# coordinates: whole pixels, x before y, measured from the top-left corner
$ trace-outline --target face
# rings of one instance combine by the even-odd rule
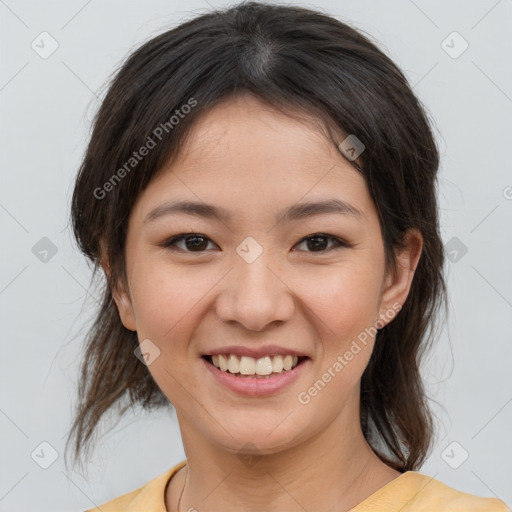
[[[421,236],[410,236],[408,245],[398,256],[398,271],[386,273],[383,241],[376,209],[363,178],[317,128],[274,111],[249,95],[229,100],[211,110],[197,123],[180,158],[157,175],[137,200],[130,215],[126,246],[127,283],[114,294],[124,326],[137,331],[143,352],[149,353],[148,368],[156,382],[175,407],[182,430],[225,449],[235,451],[250,441],[262,453],[273,453],[306,441],[334,422],[359,425],[359,382],[373,349],[375,330],[392,320],[407,296],[415,264],[421,251]],[[177,202],[199,203],[197,207],[177,208]],[[291,361],[297,367],[279,370]],[[228,371],[215,367],[227,363]]]

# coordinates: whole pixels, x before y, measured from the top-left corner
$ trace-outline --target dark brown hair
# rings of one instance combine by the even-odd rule
[[[134,202],[162,166],[174,160],[198,117],[215,105],[238,94],[252,94],[288,115],[310,116],[322,122],[335,145],[341,137],[354,133],[367,149],[352,164],[363,175],[378,211],[388,265],[395,266],[394,250],[402,245],[407,228],[417,228],[423,236],[423,251],[417,267],[408,299],[394,320],[378,331],[375,347],[361,382],[361,426],[369,443],[382,460],[399,471],[419,469],[432,447],[433,423],[420,373],[422,356],[434,337],[437,313],[446,302],[443,247],[439,232],[436,184],[439,155],[429,118],[401,71],[366,35],[327,15],[304,8],[249,2],[201,15],[151,39],[130,55],[116,74],[96,115],[91,138],[77,177],[72,200],[73,231],[82,252],[91,260],[97,277],[102,256],[110,267],[104,286],[101,306],[85,341],[84,356],[79,377],[78,404],[68,441],[74,438],[74,461],[90,444],[101,419],[109,411],[123,403],[119,416],[136,404],[147,410],[172,406],[134,353],[138,345],[137,335],[122,325],[111,291],[126,279],[124,253],[127,222]],[[155,144],[143,158],[134,159],[134,153],[151,141]]]

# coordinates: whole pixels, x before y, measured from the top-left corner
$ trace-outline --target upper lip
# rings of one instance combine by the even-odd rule
[[[213,349],[202,355],[207,355],[234,354],[240,357],[243,356],[248,356],[256,359],[267,356],[281,355],[284,356],[289,355],[301,357],[309,357],[304,352],[289,348],[287,348],[275,345],[270,345],[259,347],[249,347],[237,345],[231,345],[229,346],[225,346],[217,349]]]

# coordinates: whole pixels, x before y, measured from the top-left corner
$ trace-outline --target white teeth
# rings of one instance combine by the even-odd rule
[[[257,359],[247,356],[238,357],[236,354],[220,354],[212,356],[212,362],[215,367],[219,368],[223,371],[234,374],[251,375],[256,375],[265,376],[274,373],[280,373],[293,369],[298,363],[298,356],[287,355],[283,357],[282,355],[271,356],[267,356]]]
[[[283,358],[281,355],[277,355],[272,358],[272,371],[276,373],[280,372],[284,369]]]
[[[220,354],[219,355],[219,366],[222,371],[227,371],[228,367],[227,359],[224,355]],[[215,364],[214,360],[213,363]]]
[[[272,367],[272,362],[270,356],[266,356],[258,359],[256,363],[256,369],[255,373],[259,375],[267,375],[271,374],[273,370]]]
[[[293,362],[293,356],[289,355],[286,355],[283,360],[284,370],[289,370],[292,368]]]
[[[253,357],[242,356],[240,360],[239,368],[239,372],[244,375],[254,375],[256,371],[256,363]]]
[[[228,363],[228,371],[231,373],[239,373],[239,360],[237,356],[232,354],[229,356]]]

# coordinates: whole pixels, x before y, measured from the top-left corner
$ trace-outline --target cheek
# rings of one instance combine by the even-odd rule
[[[379,310],[381,277],[378,264],[358,262],[335,269],[330,269],[316,275],[314,289],[311,288],[311,279],[305,279],[301,286],[301,294],[311,314],[311,321],[316,327],[316,333],[321,338],[315,349],[316,358],[314,373],[319,379],[311,383],[314,387],[305,391],[305,398],[315,398],[316,407],[334,408],[332,414],[336,414],[340,411],[331,404],[338,404],[340,408],[350,398],[358,397],[358,384],[371,356],[376,332],[375,325]]]
[[[297,299],[296,317],[305,316],[316,329],[321,338],[335,348],[340,348],[367,327],[374,325],[379,307],[380,276],[377,262],[354,259],[337,266],[327,265],[306,270],[300,269],[287,273],[283,277],[290,291]],[[215,296],[217,286],[225,272],[193,266],[176,268],[170,265],[156,263],[151,265],[134,265],[130,278],[130,283],[139,339],[149,338],[163,350],[185,350],[194,330],[201,321],[200,316],[206,314],[205,308],[214,307],[208,294]],[[328,346],[324,346],[324,350],[331,351]]]
[[[189,360],[193,346],[190,342],[204,312],[205,297],[218,280],[187,270],[178,272],[166,266],[150,265],[133,273],[131,288],[138,333],[140,343],[149,338],[159,356],[148,365],[148,369],[156,383],[174,406],[186,410],[189,393],[193,393],[198,384],[196,377],[189,369]],[[185,394],[183,389],[189,390]]]
[[[215,293],[216,286],[226,272],[214,272],[194,266],[177,268],[164,262],[155,262],[149,264],[132,267],[130,282],[138,335],[140,342],[149,339],[157,348],[159,356],[147,367],[160,388],[176,406],[183,398],[182,386],[191,391],[197,384],[197,376],[190,371],[189,362],[196,357],[194,338],[195,333],[205,318],[212,306],[210,294]]]
[[[333,419],[339,415],[345,407],[349,411],[359,403],[359,382],[372,354],[376,330],[374,326],[378,314],[380,282],[376,273],[366,271],[361,268],[348,268],[316,281],[318,285],[313,293],[305,295],[317,333],[321,338],[315,349],[314,373],[315,377],[310,383],[310,387],[302,389],[297,398],[300,404],[306,405],[305,411],[309,411],[313,414]]]
[[[130,280],[132,296],[137,325],[140,336],[152,336],[161,343],[165,343],[170,339],[175,338],[175,331],[190,322],[190,317],[194,315],[194,310],[200,310],[202,301],[214,287],[220,277],[209,272],[201,272],[198,267],[185,268],[181,267],[180,269],[164,263],[154,263],[134,267]]]
[[[320,272],[316,272],[314,278],[310,276],[298,278],[296,290],[307,307],[317,318],[314,323],[323,324],[322,333],[328,338],[337,339],[341,342],[352,336],[356,336],[364,328],[374,324],[379,312],[381,276],[378,270],[378,265],[347,265],[337,268],[325,268]]]

